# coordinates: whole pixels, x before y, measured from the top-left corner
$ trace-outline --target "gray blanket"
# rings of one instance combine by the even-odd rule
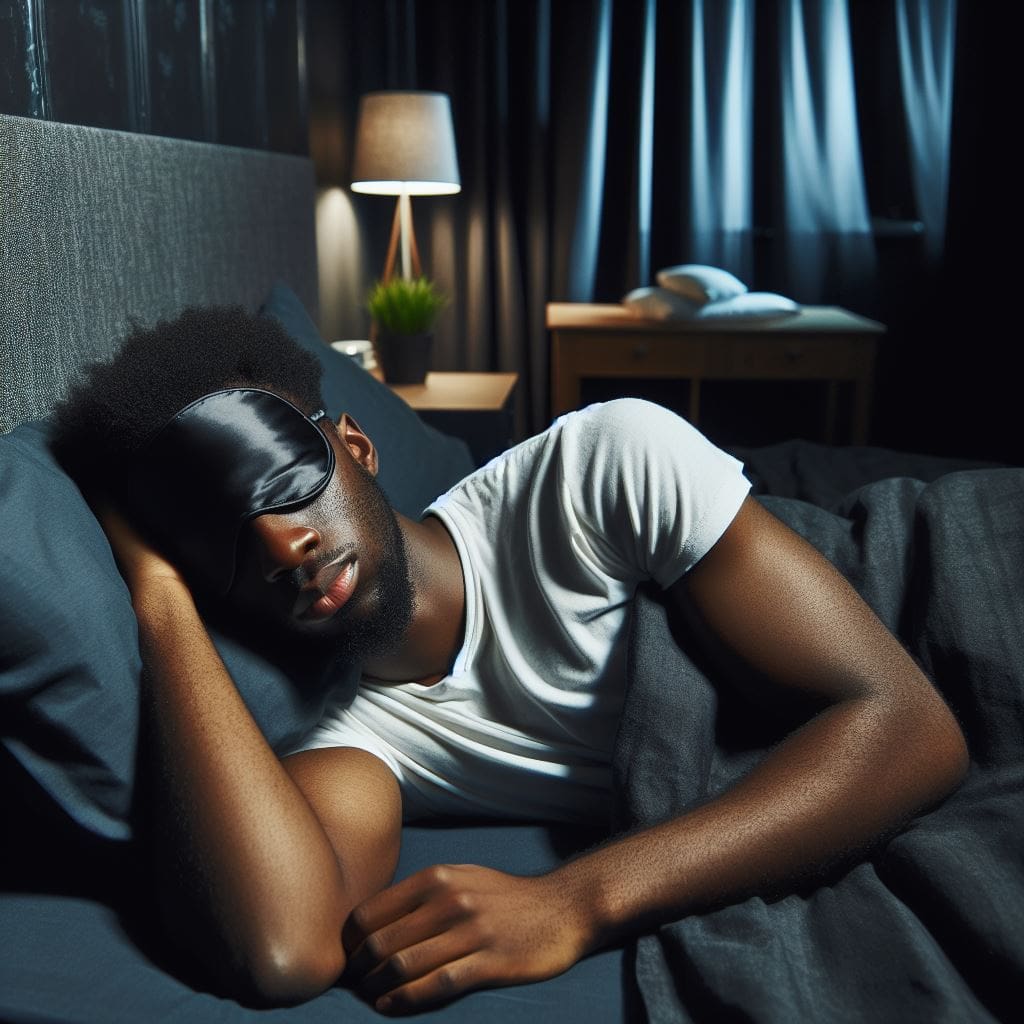
[[[1024,470],[1005,468],[943,474],[931,483],[902,477],[867,484],[827,509],[791,498],[762,497],[763,504],[826,554],[905,644],[950,703],[965,732],[971,755],[969,778],[943,805],[918,818],[865,859],[816,877],[799,892],[755,898],[676,922],[636,941],[636,981],[647,1017],[651,1022],[726,1021],[785,1022],[985,1021],[1017,1019],[1024,987]],[[694,632],[671,637],[664,608],[652,593],[637,601],[630,655],[631,684],[615,752],[616,829],[648,826],[714,796],[748,770],[795,722],[751,713],[734,699],[704,641]]]

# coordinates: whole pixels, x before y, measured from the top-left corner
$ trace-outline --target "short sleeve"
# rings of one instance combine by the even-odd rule
[[[574,519],[581,546],[604,572],[621,579],[653,580],[663,587],[671,586],[706,554],[731,524],[750,488],[740,462],[714,445],[686,420],[657,404],[633,398],[594,405],[565,417],[562,427],[561,458],[563,507]]]
[[[314,729],[309,732],[293,752],[339,747],[352,747],[364,750],[376,756],[388,766],[401,784],[403,776],[400,766],[387,744],[380,741],[347,707],[329,704],[327,709]]]

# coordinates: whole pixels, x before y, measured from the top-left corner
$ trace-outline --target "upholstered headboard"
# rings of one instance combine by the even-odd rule
[[[82,366],[112,353],[132,317],[148,324],[189,304],[238,303],[255,310],[277,280],[288,282],[314,317],[318,306],[312,164],[306,158],[0,115],[0,434],[47,413],[68,388]]]

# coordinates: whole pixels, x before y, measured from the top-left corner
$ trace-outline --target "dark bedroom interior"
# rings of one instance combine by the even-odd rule
[[[1019,367],[1020,188],[1015,135],[1020,57],[1011,4],[966,0],[0,0],[0,874],[0,1022],[15,1024],[378,1022],[420,983],[432,1005],[409,1019],[450,1024],[1017,1022],[1024,983],[1024,438]],[[66,397],[115,355],[131,325],[142,325],[105,394],[68,430]],[[153,533],[140,555],[96,503],[90,471]],[[400,381],[389,334],[431,338],[426,383]],[[390,323],[381,281],[418,292],[437,322]],[[185,323],[153,340],[184,307],[235,306]],[[478,952],[503,952],[492,974],[458,973]],[[487,876],[496,904],[455,883]],[[566,933],[572,953],[531,966]],[[420,167],[388,170],[390,156],[409,151]]]
[[[850,138],[861,169],[858,256],[845,265],[840,251],[808,261],[786,242],[785,153],[782,147],[779,59],[784,5],[770,0],[751,5],[745,39],[738,45],[729,4],[532,0],[528,3],[331,0],[55,3],[8,0],[0,8],[0,112],[311,156],[316,170],[321,329],[328,338],[367,338],[366,293],[383,267],[393,204],[349,190],[359,98],[374,90],[436,90],[450,95],[462,181],[459,195],[415,200],[413,214],[426,270],[452,298],[436,329],[435,370],[517,372],[516,432],[523,437],[550,421],[549,344],[542,311],[550,301],[616,303],[632,289],[653,284],[657,269],[690,262],[721,264],[755,291],[780,293],[802,303],[841,306],[886,326],[877,349],[867,443],[898,450],[1016,464],[1023,458],[1010,302],[1015,292],[1012,249],[1019,198],[1007,179],[1001,26],[984,4],[958,3],[949,29],[946,108],[944,136],[928,152],[937,173],[945,159],[946,200],[937,200],[943,224],[925,229],[913,180],[912,135],[900,82],[899,45],[891,1],[850,4],[843,64],[810,44],[808,65],[857,122]],[[705,428],[720,444],[767,444],[793,436],[821,440],[822,387],[815,382],[710,382],[705,386]],[[710,91],[738,72],[744,83],[749,192],[739,231],[711,223],[730,201],[706,158],[710,182],[698,182],[691,87],[701,76]],[[584,400],[638,392],[686,413],[685,380],[590,380]],[[706,43],[703,70],[695,65],[693,10],[701,10]],[[824,5],[805,4],[807,32],[825,31]],[[803,167],[793,186],[798,205],[814,168]],[[733,68],[712,66],[731,37]],[[827,134],[819,130],[809,147],[826,159]],[[840,422],[851,399],[839,387]],[[701,195],[712,196],[703,228]]]

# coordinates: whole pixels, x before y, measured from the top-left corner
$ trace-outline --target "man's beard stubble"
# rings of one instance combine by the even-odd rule
[[[378,540],[380,555],[372,593],[372,601],[375,611],[361,616],[355,614],[356,608],[346,604],[337,614],[337,633],[332,631],[331,638],[336,656],[346,661],[357,662],[369,656],[391,653],[399,645],[412,619],[414,604],[414,588],[410,573],[404,538],[395,513],[375,477],[357,462],[356,467],[366,486],[329,509],[328,513],[349,517],[351,521],[362,522]],[[367,600],[366,594],[361,594],[359,604]]]

